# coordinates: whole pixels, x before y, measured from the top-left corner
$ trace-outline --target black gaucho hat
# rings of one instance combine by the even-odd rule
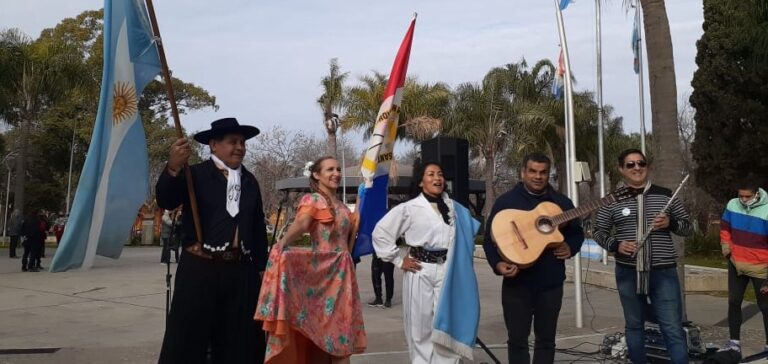
[[[211,139],[223,136],[227,134],[240,134],[244,136],[245,140],[247,140],[254,137],[260,133],[259,129],[250,125],[240,125],[235,118],[222,118],[211,123],[211,129],[199,132],[194,135],[194,139],[200,143],[204,144],[208,144]]]

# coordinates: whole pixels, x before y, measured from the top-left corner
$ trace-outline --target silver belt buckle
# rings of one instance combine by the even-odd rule
[[[445,262],[445,258],[443,257],[440,257],[436,258],[436,263],[439,264],[443,264]]]
[[[224,251],[222,255],[222,259],[226,261],[230,261],[234,260],[235,256],[235,254],[231,251]]]

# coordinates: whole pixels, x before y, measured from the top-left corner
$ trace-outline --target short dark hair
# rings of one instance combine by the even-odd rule
[[[550,158],[542,153],[538,152],[533,152],[535,153],[530,153],[524,156],[521,165],[521,171],[525,170],[529,161],[540,163],[546,163],[548,170],[551,166],[551,162]]]
[[[631,154],[640,154],[647,163],[647,159],[645,155],[641,150],[634,148],[628,148],[630,149],[626,149],[620,153],[617,160],[618,160],[618,164],[621,168],[622,167],[624,166],[624,162],[627,156]]]
[[[733,184],[734,188],[737,190],[749,190],[753,192],[757,192],[759,188],[759,183],[758,179],[756,175],[752,173],[748,173],[743,177],[737,179]]]

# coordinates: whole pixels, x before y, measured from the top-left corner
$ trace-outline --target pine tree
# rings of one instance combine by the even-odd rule
[[[697,43],[698,51],[696,60],[698,67],[692,82],[694,90],[690,98],[691,105],[696,109],[696,131],[692,152],[697,166],[695,174],[699,186],[723,203],[735,195],[733,182],[749,173],[754,173],[759,179],[757,183],[765,187],[768,180],[768,80],[768,64],[762,59],[760,45],[768,36],[768,18],[763,5],[759,4],[760,0],[704,0],[704,34]]]

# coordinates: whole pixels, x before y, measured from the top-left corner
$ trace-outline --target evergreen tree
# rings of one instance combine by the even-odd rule
[[[689,100],[695,109],[696,133],[692,148],[693,158],[697,165],[695,173],[698,185],[717,199],[723,202],[734,195],[733,182],[750,172],[758,176],[760,185],[765,186],[768,181],[768,159],[765,154],[768,149],[768,64],[761,60],[758,38],[768,36],[768,20],[755,14],[765,14],[760,7],[759,0],[704,0],[704,34],[697,43],[698,51],[696,60],[698,67],[692,82],[694,90]]]

